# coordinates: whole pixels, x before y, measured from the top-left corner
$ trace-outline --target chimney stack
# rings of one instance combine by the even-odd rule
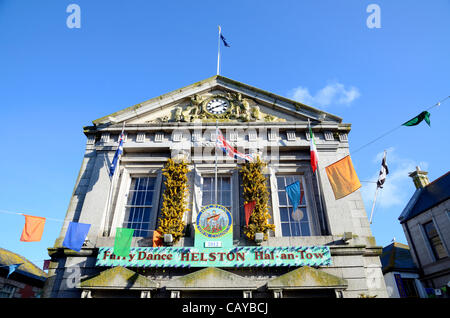
[[[424,188],[426,186],[430,183],[427,175],[428,173],[429,172],[421,171],[419,166],[417,166],[416,169],[416,171],[409,173],[409,175],[413,180],[414,184],[416,187],[416,189]]]

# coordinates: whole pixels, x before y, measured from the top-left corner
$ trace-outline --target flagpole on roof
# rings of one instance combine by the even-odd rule
[[[217,66],[217,75],[219,75],[220,67],[220,42],[221,28],[219,24],[218,29],[219,29],[218,38],[218,49]]]

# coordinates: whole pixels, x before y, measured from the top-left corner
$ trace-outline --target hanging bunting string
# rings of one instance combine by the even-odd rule
[[[392,133],[403,126],[403,124],[400,125],[388,131],[380,136],[369,142],[361,146],[352,152],[353,155],[364,148],[370,145],[388,135]],[[435,107],[439,106],[448,99],[450,98],[450,96],[448,96],[438,102],[427,109],[425,110],[428,111],[434,108]]]
[[[3,210],[0,209],[0,213],[8,214],[19,215],[23,216],[27,214],[14,212]],[[58,222],[68,222],[71,220],[66,220],[51,218],[45,217],[45,219]]]

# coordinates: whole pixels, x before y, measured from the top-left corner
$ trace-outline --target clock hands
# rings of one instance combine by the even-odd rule
[[[226,105],[226,102],[221,102],[221,103],[215,106],[216,107],[212,107],[211,106],[210,111],[214,111],[218,108],[222,106]]]

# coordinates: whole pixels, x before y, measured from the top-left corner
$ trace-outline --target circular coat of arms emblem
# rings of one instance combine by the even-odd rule
[[[222,236],[226,234],[230,230],[232,223],[232,217],[230,211],[226,207],[219,205],[212,204],[214,205],[208,205],[203,207],[199,213],[196,222],[198,231],[205,236],[211,238],[217,238]]]

